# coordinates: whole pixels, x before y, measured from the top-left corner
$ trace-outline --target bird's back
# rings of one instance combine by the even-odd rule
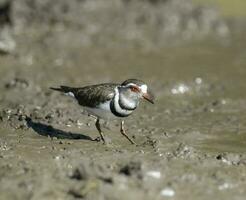
[[[87,86],[78,88],[65,86],[60,86],[60,88],[51,88],[51,89],[60,91],[66,93],[72,93],[77,100],[78,102],[81,106],[90,107],[96,107],[100,104],[110,100],[114,97],[115,91],[115,87],[119,85],[118,84],[110,83],[103,83],[105,84],[100,84]]]
[[[117,85],[118,84],[107,83],[105,84],[101,84],[83,87],[81,88],[77,88],[75,93],[75,97],[80,105],[88,107],[95,107],[99,105],[101,103],[103,103],[110,100],[114,97],[115,92],[115,88]]]

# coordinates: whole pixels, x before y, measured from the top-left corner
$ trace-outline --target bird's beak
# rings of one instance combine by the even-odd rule
[[[150,92],[146,93],[143,93],[142,97],[151,103],[154,104],[154,97],[152,93]]]

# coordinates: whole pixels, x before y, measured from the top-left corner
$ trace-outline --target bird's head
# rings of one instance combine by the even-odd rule
[[[126,92],[131,96],[137,98],[142,98],[148,101],[153,104],[154,104],[154,97],[152,93],[148,87],[147,84],[140,80],[134,79],[129,79],[125,81],[120,85],[125,88]]]

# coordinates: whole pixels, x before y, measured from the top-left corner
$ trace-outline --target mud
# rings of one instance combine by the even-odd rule
[[[162,50],[158,52],[146,52],[129,49],[108,49],[90,48],[77,51],[73,58],[57,66],[55,54],[35,55],[32,65],[23,65],[23,58],[9,56],[1,57],[1,112],[0,163],[1,199],[170,199],[244,199],[246,194],[246,152],[245,118],[246,114],[245,87],[245,48],[240,37],[233,39],[232,43],[225,45],[211,40]],[[127,133],[136,140],[137,146],[132,145],[119,134],[119,124],[116,120],[103,125],[109,144],[105,145],[92,140],[99,136],[94,126],[94,119],[90,118],[70,98],[49,90],[50,86],[65,84],[77,86],[110,81],[121,81],[129,77],[139,77],[151,85],[157,98],[156,104],[152,106],[143,102],[135,114],[126,120]]]
[[[246,96],[245,92],[246,62],[246,53],[245,32],[232,33],[228,28],[229,35],[218,35],[213,32],[213,36],[174,45],[157,45],[156,48],[143,48],[137,45],[123,45],[124,41],[115,45],[99,45],[98,41],[90,45],[83,45],[79,38],[74,37],[82,30],[75,32],[65,31],[56,25],[51,31],[44,23],[40,25],[39,29],[35,29],[35,22],[30,28],[20,29],[14,25],[17,48],[13,53],[1,55],[0,62],[0,199],[86,199],[90,200],[101,199],[204,199],[246,199]],[[142,79],[150,85],[156,97],[156,103],[152,105],[142,101],[136,113],[126,119],[125,125],[129,136],[135,140],[138,145],[132,145],[119,134],[119,121],[104,122],[102,126],[109,144],[105,145],[95,140],[98,136],[93,120],[70,98],[50,90],[49,87],[63,85],[79,86],[104,82],[119,82],[132,77]],[[158,9],[159,1],[147,1],[154,9]],[[146,40],[154,47],[159,40],[153,42],[148,36]],[[25,21],[25,15],[16,15]],[[129,5],[132,1],[123,1]],[[102,44],[109,40],[104,38]]]
[[[48,48],[58,49],[65,57],[67,53],[67,49],[63,52],[64,46],[68,46],[78,50],[83,46],[87,47],[95,45],[102,47],[125,47],[151,49],[158,49],[164,46],[176,45],[182,42],[194,39],[198,40],[209,35],[215,35],[219,37],[227,38],[233,29],[237,29],[243,25],[236,26],[232,28],[229,22],[222,18],[217,10],[211,6],[210,7],[193,4],[191,0],[162,0],[158,1],[146,0],[139,0],[135,1],[127,0],[99,0],[82,1],[72,0],[68,1],[64,0],[43,1],[39,0],[20,0],[16,1],[8,0],[2,0],[0,3],[0,54],[6,54],[23,55],[23,53],[30,53],[31,50],[38,51],[33,45],[42,45]],[[172,39],[172,43],[168,42]]]

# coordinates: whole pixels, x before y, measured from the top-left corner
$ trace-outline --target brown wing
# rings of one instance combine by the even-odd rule
[[[79,104],[83,106],[91,107],[95,107],[101,103],[105,102],[112,99],[114,96],[115,91],[114,90],[117,85],[118,84],[105,83],[107,84],[103,84],[88,86],[81,88],[74,88],[73,91],[74,94],[76,99],[77,99]]]

